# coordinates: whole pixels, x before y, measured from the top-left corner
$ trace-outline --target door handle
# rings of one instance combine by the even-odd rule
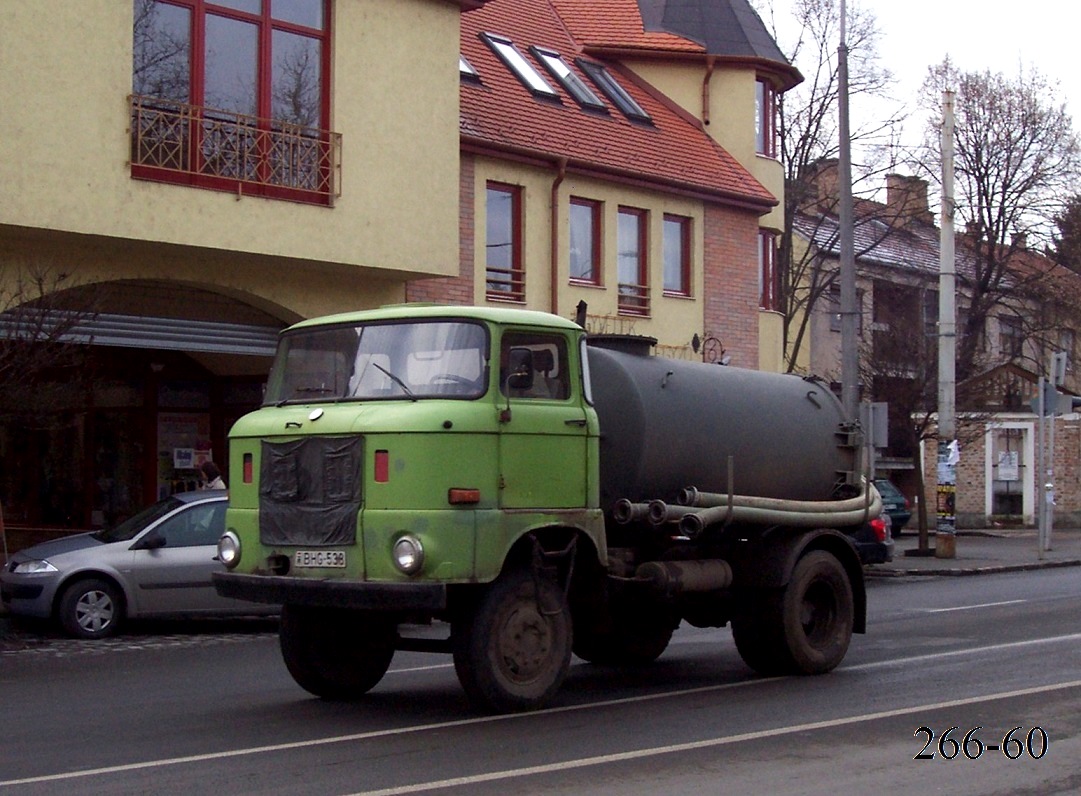
[[[564,421],[566,425],[571,426],[586,427],[587,421],[583,418],[578,418],[574,419],[569,419]]]

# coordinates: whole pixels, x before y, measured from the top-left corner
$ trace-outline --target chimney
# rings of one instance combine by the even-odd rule
[[[886,178],[887,184],[887,209],[891,216],[906,224],[913,222],[932,224],[933,218],[928,207],[928,183],[919,177],[896,174],[888,174]]]
[[[834,158],[823,158],[810,165],[810,185],[814,201],[820,209],[828,212],[835,211],[839,196],[839,161]]]

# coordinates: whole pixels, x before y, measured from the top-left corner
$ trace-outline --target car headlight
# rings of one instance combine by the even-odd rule
[[[38,574],[54,573],[60,571],[47,560],[31,560],[17,564],[12,571],[15,574],[29,575]]]
[[[393,560],[398,569],[406,575],[414,575],[421,571],[424,563],[424,554],[423,547],[419,539],[411,534],[406,534],[397,540],[393,547]]]
[[[227,568],[232,569],[238,565],[241,557],[241,543],[238,537],[232,530],[225,532],[219,540],[217,547],[217,557]]]

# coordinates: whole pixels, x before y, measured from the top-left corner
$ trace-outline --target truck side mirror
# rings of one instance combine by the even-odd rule
[[[534,379],[533,360],[533,353],[531,349],[523,347],[515,347],[510,349],[506,384],[508,390],[528,390],[532,388]]]

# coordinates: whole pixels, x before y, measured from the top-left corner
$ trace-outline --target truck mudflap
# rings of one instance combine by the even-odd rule
[[[378,583],[341,580],[313,580],[282,576],[249,575],[229,572],[215,572],[212,577],[217,592],[222,596],[257,602],[371,610],[415,611],[445,611],[447,604],[447,585],[440,583]]]

